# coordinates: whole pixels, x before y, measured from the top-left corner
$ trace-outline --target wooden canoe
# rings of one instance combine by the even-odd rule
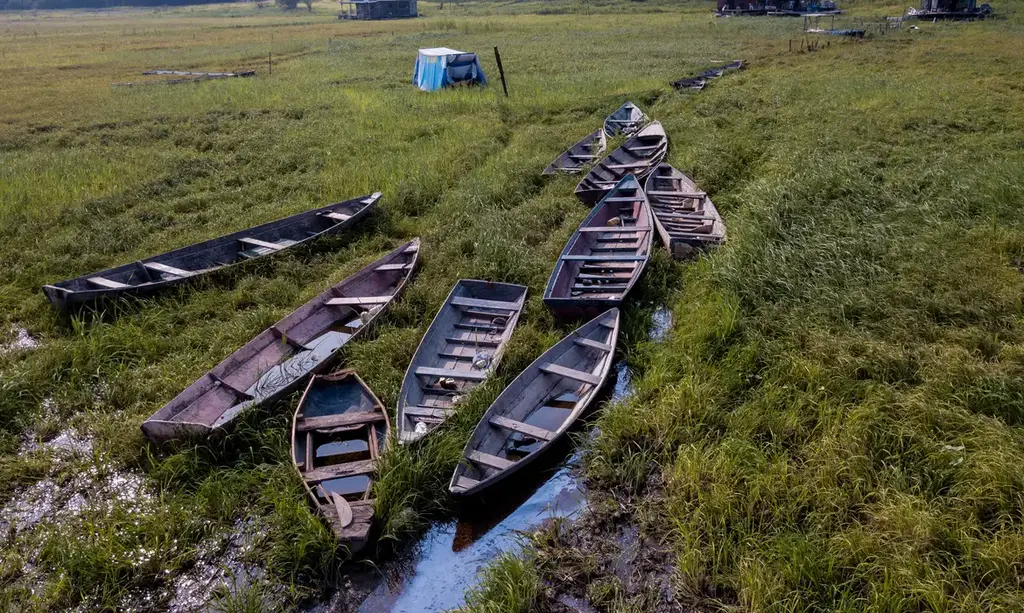
[[[311,210],[234,233],[167,252],[153,257],[44,286],[43,291],[53,306],[64,311],[101,300],[132,296],[144,296],[242,262],[281,252],[324,235],[338,232],[355,224],[363,218],[377,205],[381,196],[380,192]]]
[[[661,163],[647,179],[646,192],[658,234],[674,259],[685,259],[694,255],[699,251],[719,246],[726,241],[726,229],[722,219],[708,195],[697,188],[692,180],[680,171],[666,163]]]
[[[631,174],[641,181],[664,159],[668,150],[668,140],[663,127],[659,122],[653,122],[628,140],[591,170],[579,183],[575,191],[577,197],[585,204],[592,205],[598,201],[626,175]]]
[[[362,334],[400,293],[413,272],[418,261],[419,239],[415,239],[381,258],[327,290],[263,332],[223,361],[181,393],[142,424],[142,430],[151,441],[160,442],[186,437],[207,436],[223,428],[244,410],[258,404],[279,399],[299,386],[307,376],[324,368],[348,342]]]
[[[456,468],[449,487],[451,493],[457,495],[476,494],[521,470],[562,437],[591,403],[605,382],[613,361],[619,329],[619,310],[611,309],[576,330],[545,352],[507,387],[488,409],[474,431],[465,448],[462,461]]]
[[[631,102],[627,102],[606,118],[604,122],[604,131],[609,136],[615,136],[619,134],[630,135],[638,131],[642,128],[649,122],[649,118],[641,109]]]
[[[678,90],[686,89],[701,90],[705,87],[708,81],[722,76],[727,72],[731,70],[742,70],[745,66],[742,60],[734,60],[734,61],[718,67],[713,67],[708,69],[693,77],[679,79],[670,83]]]
[[[649,205],[638,180],[632,175],[627,175],[595,206],[566,244],[552,272],[545,290],[544,301],[558,317],[569,319],[589,317],[613,307],[618,307],[639,278],[649,258],[653,239],[653,228]]]
[[[390,426],[386,411],[380,401],[352,369],[311,378],[292,419],[292,456],[294,465],[314,506],[329,525],[339,541],[355,554],[366,545],[372,527],[374,501],[372,497],[373,477],[378,460],[386,448]]]
[[[397,425],[400,444],[417,441],[440,425],[456,411],[458,402],[491,374],[498,364],[523,308],[527,292],[526,286],[473,280],[460,280],[453,289],[431,324],[419,346],[404,377],[397,408]]]
[[[607,145],[607,140],[603,130],[596,130],[575,144],[548,165],[542,175],[553,175],[560,172],[569,173],[577,173],[585,166],[590,164],[599,159],[606,149]]]

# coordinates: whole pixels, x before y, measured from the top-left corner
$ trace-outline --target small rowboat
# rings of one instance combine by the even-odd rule
[[[548,165],[542,175],[553,175],[560,172],[569,173],[578,173],[582,167],[589,164],[598,159],[606,151],[607,141],[604,131],[598,130],[580,140]]]
[[[380,192],[322,207],[131,263],[44,286],[42,290],[54,307],[65,310],[104,299],[149,295],[217,270],[223,269],[241,262],[281,252],[324,235],[338,232],[355,224],[367,215],[380,201]]]
[[[642,128],[649,122],[649,118],[641,109],[631,102],[627,102],[606,118],[604,124],[604,131],[609,136],[614,136],[618,134],[630,135],[638,131]]]
[[[453,289],[431,324],[420,344],[405,375],[397,407],[397,424],[400,444],[415,442],[435,429],[454,413],[461,398],[483,382],[496,368],[522,311],[527,291],[526,286],[473,280],[460,280]]]
[[[706,86],[708,81],[722,76],[727,72],[731,70],[741,70],[745,67],[742,60],[734,60],[733,62],[717,67],[712,67],[693,77],[679,79],[670,83],[678,90],[686,89],[701,90]]]
[[[618,307],[639,278],[649,258],[653,239],[653,227],[648,203],[638,179],[628,174],[596,205],[567,243],[549,279],[544,296],[544,301],[558,317],[569,319],[590,317],[609,308]]]
[[[599,200],[626,175],[632,174],[639,180],[643,179],[664,159],[668,149],[668,140],[663,127],[659,122],[653,122],[628,140],[591,170],[579,183],[575,191],[576,195],[584,204],[593,205]]]
[[[222,429],[244,410],[255,405],[280,399],[300,385],[306,377],[324,368],[348,342],[362,334],[398,296],[411,276],[418,261],[419,239],[414,239],[327,290],[263,332],[212,369],[143,423],[142,431],[151,441],[160,442],[187,437],[208,436]]]
[[[507,387],[484,414],[465,448],[463,461],[456,468],[449,487],[451,493],[457,495],[476,494],[521,470],[564,435],[591,403],[606,380],[613,360],[619,329],[619,310],[611,309],[579,328],[545,352]]]
[[[647,179],[645,191],[651,207],[657,232],[674,259],[685,259],[694,255],[698,250],[706,250],[723,244],[726,240],[726,229],[721,217],[707,194],[697,188],[692,180],[683,173],[666,163],[661,163]]]
[[[293,463],[313,503],[342,544],[346,545],[353,554],[366,546],[373,520],[372,478],[378,459],[386,448],[390,426],[386,412],[381,402],[354,371],[345,370],[326,376],[316,376],[311,379],[294,414],[292,429],[292,451]]]

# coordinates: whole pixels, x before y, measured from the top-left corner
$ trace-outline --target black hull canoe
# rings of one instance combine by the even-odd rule
[[[719,246],[726,241],[726,229],[722,219],[708,195],[697,188],[692,179],[670,165],[663,163],[648,177],[645,190],[652,212],[657,232],[673,258],[681,260],[694,256],[698,252]]]
[[[400,444],[416,442],[439,426],[456,411],[459,400],[482,383],[496,368],[522,311],[527,292],[526,286],[473,280],[460,280],[453,289],[426,332],[404,377],[397,408],[397,425]]]
[[[579,183],[575,191],[576,195],[584,204],[592,205],[597,202],[626,175],[631,174],[641,181],[664,159],[668,150],[668,138],[660,122],[653,122],[628,140],[591,170]]]
[[[558,318],[573,320],[593,316],[608,309],[619,306],[640,277],[650,255],[653,238],[653,224],[647,199],[636,178],[629,174],[619,182],[592,210],[566,244],[550,277],[544,295],[544,301]]]
[[[381,402],[354,371],[346,370],[324,376],[313,376],[295,412],[292,424],[292,461],[313,504],[341,543],[354,554],[366,546],[373,524],[373,477],[379,459],[386,449],[390,427],[387,414]]]
[[[295,390],[307,377],[324,369],[345,345],[362,334],[401,293],[417,264],[419,251],[419,239],[415,239],[376,261],[322,293],[256,337],[219,364],[144,422],[141,427],[146,437],[158,443],[180,438],[208,436],[222,429],[244,410],[255,405],[276,400]]]
[[[542,173],[544,175],[552,175],[560,173],[577,173],[585,166],[591,164],[603,155],[607,146],[607,140],[603,130],[596,130],[575,144],[548,165]]]
[[[606,118],[604,122],[604,132],[609,136],[615,136],[619,134],[630,135],[635,133],[645,126],[649,122],[649,118],[641,109],[631,102],[627,102],[621,107]]]
[[[592,402],[607,379],[613,361],[619,330],[619,310],[611,309],[576,330],[545,352],[504,390],[482,417],[464,450],[462,463],[457,466],[448,488],[453,495],[473,495],[491,487],[527,466],[564,435]]]
[[[204,275],[249,260],[280,252],[328,234],[336,233],[359,222],[377,205],[381,196],[380,192],[315,209],[128,264],[92,273],[43,287],[43,292],[56,308],[65,310],[107,299],[146,296]]]

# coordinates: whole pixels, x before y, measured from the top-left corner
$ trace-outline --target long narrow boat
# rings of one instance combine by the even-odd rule
[[[607,140],[603,130],[596,130],[575,144],[548,165],[542,173],[544,175],[553,175],[560,172],[569,173],[577,173],[586,165],[598,159],[605,152],[607,145]]]
[[[100,300],[130,296],[144,296],[232,265],[283,251],[327,234],[336,233],[355,224],[363,218],[377,205],[381,196],[380,192],[311,210],[220,237],[181,248],[142,260],[85,275],[43,287],[43,292],[56,308],[65,310]]]
[[[638,180],[632,175],[627,175],[595,206],[566,244],[552,272],[545,290],[544,301],[558,317],[573,319],[590,316],[613,307],[618,307],[639,278],[649,258],[653,239],[653,229],[649,205]]]
[[[697,188],[692,179],[667,163],[661,163],[647,179],[645,192],[650,204],[658,234],[674,259],[685,259],[694,255],[696,251],[710,249],[726,242],[726,229],[722,219],[708,195]]]
[[[585,204],[592,205],[600,199],[627,174],[631,174],[641,181],[665,158],[668,148],[668,138],[660,122],[653,122],[628,140],[591,170],[579,183],[575,191],[577,197]]]
[[[381,258],[327,290],[263,332],[224,360],[143,423],[142,430],[149,439],[159,442],[186,437],[209,435],[223,428],[246,408],[278,399],[294,390],[309,375],[325,367],[348,342],[362,334],[399,295],[416,267],[419,251],[419,239],[415,239]]]
[[[378,459],[386,448],[390,426],[384,406],[357,374],[350,369],[329,375],[312,377],[295,412],[292,425],[292,451],[293,463],[314,505],[340,541],[355,554],[366,545],[373,522],[373,477]]]
[[[453,289],[431,324],[420,344],[405,375],[398,402],[397,423],[400,444],[410,443],[418,440],[437,427],[455,412],[460,399],[484,381],[496,368],[522,311],[527,292],[526,286],[473,280],[460,280]]]
[[[604,131],[609,136],[615,136],[618,134],[630,135],[638,131],[642,128],[649,122],[649,118],[641,109],[631,102],[627,102],[618,109],[607,117],[604,122]]]
[[[456,468],[449,487],[451,493],[457,495],[476,494],[521,470],[564,435],[591,403],[606,380],[613,360],[619,329],[619,310],[611,309],[576,330],[545,352],[506,388],[484,414],[464,450],[464,460]]]

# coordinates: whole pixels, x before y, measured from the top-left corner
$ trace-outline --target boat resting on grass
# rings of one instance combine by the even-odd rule
[[[699,251],[719,246],[726,241],[726,230],[723,220],[707,194],[697,188],[692,179],[667,163],[661,163],[647,179],[645,192],[649,202],[658,234],[674,259],[685,259],[694,255]]]
[[[378,460],[386,448],[390,426],[384,406],[357,374],[350,369],[336,373],[312,377],[296,409],[292,424],[292,455],[294,465],[314,505],[341,543],[354,554],[366,546],[373,523],[373,477]]]
[[[576,330],[545,352],[507,387],[487,410],[466,445],[462,461],[455,470],[448,489],[455,495],[476,494],[500,482],[528,465],[565,434],[592,402],[607,379],[614,356],[619,330],[619,310],[612,308]]]
[[[527,286],[472,280],[460,280],[454,287],[425,334],[404,377],[397,408],[397,425],[400,444],[405,444],[417,441],[440,425],[455,412],[459,401],[488,377],[498,364],[523,308],[527,292]]]
[[[381,193],[377,193],[311,210],[158,255],[153,257],[44,286],[42,291],[56,308],[65,310],[104,299],[148,295],[239,263],[280,252],[328,234],[333,234],[356,224],[373,210],[381,199]]]
[[[598,313],[620,305],[639,278],[650,256],[654,229],[648,202],[638,180],[632,175],[627,175],[595,206],[566,244],[551,274],[545,290],[544,301],[557,317],[568,319],[591,317]]]
[[[607,140],[604,130],[597,130],[576,143],[548,165],[542,173],[544,175],[553,175],[560,172],[569,173],[577,173],[585,166],[600,158],[606,150]]]
[[[626,102],[618,109],[607,117],[604,122],[604,132],[609,136],[615,136],[619,134],[630,135],[638,131],[642,128],[650,121],[648,116],[638,107],[633,102]]]
[[[246,408],[279,399],[297,388],[307,376],[324,368],[348,342],[362,334],[399,295],[416,267],[419,251],[419,239],[415,239],[372,263],[322,293],[263,332],[229,356],[144,422],[141,427],[147,438],[158,443],[181,438],[207,436],[222,429]]]
[[[668,138],[660,122],[653,122],[629,139],[592,169],[578,184],[575,191],[576,196],[585,204],[592,205],[596,203],[626,175],[632,174],[639,180],[643,179],[665,158],[668,148]]]

